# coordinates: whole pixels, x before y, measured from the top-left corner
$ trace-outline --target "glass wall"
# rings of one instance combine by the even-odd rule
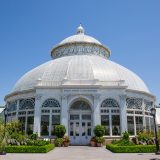
[[[136,132],[137,134],[142,131],[143,131],[144,127],[143,129],[143,117],[141,115],[140,117],[136,116],[135,118],[136,122]]]
[[[132,135],[136,135],[141,131],[146,130],[150,130],[150,132],[153,127],[152,126],[152,122],[151,109],[153,106],[153,102],[148,101],[144,99],[144,100],[141,98],[132,97],[128,97],[126,100],[127,112],[127,118],[128,132]]]
[[[107,99],[106,99],[102,102],[101,109],[101,126],[102,124],[105,128],[105,135],[108,136],[117,136],[121,134],[120,131],[120,118],[119,109],[119,105],[116,100],[109,98]]]
[[[118,115],[112,115],[112,135],[120,135],[120,116]]]
[[[33,134],[33,130],[34,120],[34,116],[29,116],[27,119],[27,134],[29,135]]]
[[[58,101],[54,99],[47,99],[47,101],[46,99],[42,105],[41,112],[41,135],[44,136],[54,136],[54,130],[55,126],[60,124],[60,105]]]
[[[101,125],[105,127],[105,135],[110,135],[110,131],[109,120],[109,115],[101,115]]]
[[[51,135],[55,135],[54,132],[54,130],[55,126],[60,124],[60,115],[52,115],[52,122]]]
[[[154,132],[154,122],[153,118],[150,118],[151,131]]]
[[[41,135],[44,136],[49,136],[49,115],[42,115],[41,118]]]
[[[20,121],[21,125],[21,129],[22,133],[25,133],[25,123],[26,117],[19,117],[18,120]]]
[[[34,98],[30,98],[26,99],[20,99],[19,102],[18,118],[18,119],[21,123],[22,126],[22,130],[24,133],[29,135],[33,133],[34,118],[34,114],[35,100]]]
[[[134,135],[134,117],[132,116],[127,116],[127,120],[128,132],[130,135]]]
[[[146,130],[150,130],[150,128],[149,117],[145,117],[146,125]]]

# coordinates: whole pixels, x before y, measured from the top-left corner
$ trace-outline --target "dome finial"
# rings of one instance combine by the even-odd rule
[[[79,26],[77,29],[77,34],[84,34],[84,31],[85,33],[83,26],[82,28],[81,22]]]

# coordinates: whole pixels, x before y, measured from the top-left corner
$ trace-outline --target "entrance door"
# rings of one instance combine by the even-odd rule
[[[70,141],[71,145],[88,145],[90,141],[92,133],[92,122],[91,109],[88,103],[87,103],[83,101],[76,101],[71,107],[69,113],[70,113],[69,126],[69,133]]]
[[[82,119],[81,124],[82,128],[80,129],[82,130],[81,135],[81,144],[84,145],[89,144],[89,142],[91,138],[91,128],[92,130],[91,125],[91,115],[87,114],[89,115],[86,114],[84,115],[82,115]],[[86,117],[90,119],[83,119],[83,117]]]
[[[90,141],[91,137],[91,115],[89,114],[81,114],[77,115],[71,114],[70,117],[70,135],[69,133],[70,137],[70,140],[72,145],[88,145]],[[73,117],[79,118],[79,121],[78,119],[74,119],[73,121]],[[83,119],[83,117],[88,118],[90,119]]]

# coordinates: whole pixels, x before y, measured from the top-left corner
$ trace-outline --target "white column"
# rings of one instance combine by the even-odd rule
[[[35,99],[35,103],[34,118],[34,127],[33,131],[34,133],[38,133],[38,136],[40,136],[40,132],[41,128],[40,130],[41,116],[41,95],[36,95]]]
[[[100,110],[100,103],[99,105],[100,100],[100,96],[97,94],[98,95],[93,95],[94,97],[93,110],[94,108],[93,113],[93,129],[96,125],[100,125],[101,123],[101,119],[100,115],[101,117]]]
[[[68,121],[69,121],[68,114],[68,108],[67,99],[67,95],[63,95],[62,98],[61,113],[61,124],[65,126],[66,130],[66,135],[70,134],[68,132],[68,126],[69,128]]]
[[[127,111],[126,102],[126,95],[121,95],[119,96],[120,100],[120,120],[121,130],[121,134],[125,132],[126,130],[127,132],[127,116],[126,109]]]

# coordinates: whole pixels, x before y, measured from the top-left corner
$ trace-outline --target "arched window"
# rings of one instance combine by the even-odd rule
[[[19,120],[22,124],[22,129],[26,135],[27,133],[28,135],[33,133],[34,116],[35,100],[35,98],[30,98],[26,99],[20,99],[19,102],[19,107],[18,118]]]
[[[107,98],[109,99],[105,99],[102,103],[101,107],[113,108],[118,107],[119,107],[119,106],[116,100],[115,99]]]
[[[19,110],[31,109],[34,109],[35,104],[34,99],[22,99],[21,101],[20,99]]]
[[[116,135],[120,135],[120,115],[119,106],[118,102],[114,99],[110,98],[108,98],[104,100],[101,105],[101,125],[105,126],[106,130],[105,131],[105,135],[110,135],[108,136]]]
[[[45,100],[46,101],[42,104],[42,108],[47,108],[45,107],[49,108],[52,107],[50,108],[55,107],[59,107],[60,109],[60,105],[58,101],[54,99],[49,99]]]
[[[70,110],[91,110],[91,109],[90,105],[86,102],[81,100],[77,100],[79,101],[74,102],[71,106]]]
[[[8,108],[7,106],[8,109],[8,112],[16,111],[17,107],[17,101],[11,101],[13,102],[8,102],[7,104]]]
[[[55,126],[60,124],[60,106],[59,102],[55,99],[50,98],[46,100],[45,100],[42,105],[41,112],[41,135],[44,136],[49,136],[54,135],[54,128]]]

